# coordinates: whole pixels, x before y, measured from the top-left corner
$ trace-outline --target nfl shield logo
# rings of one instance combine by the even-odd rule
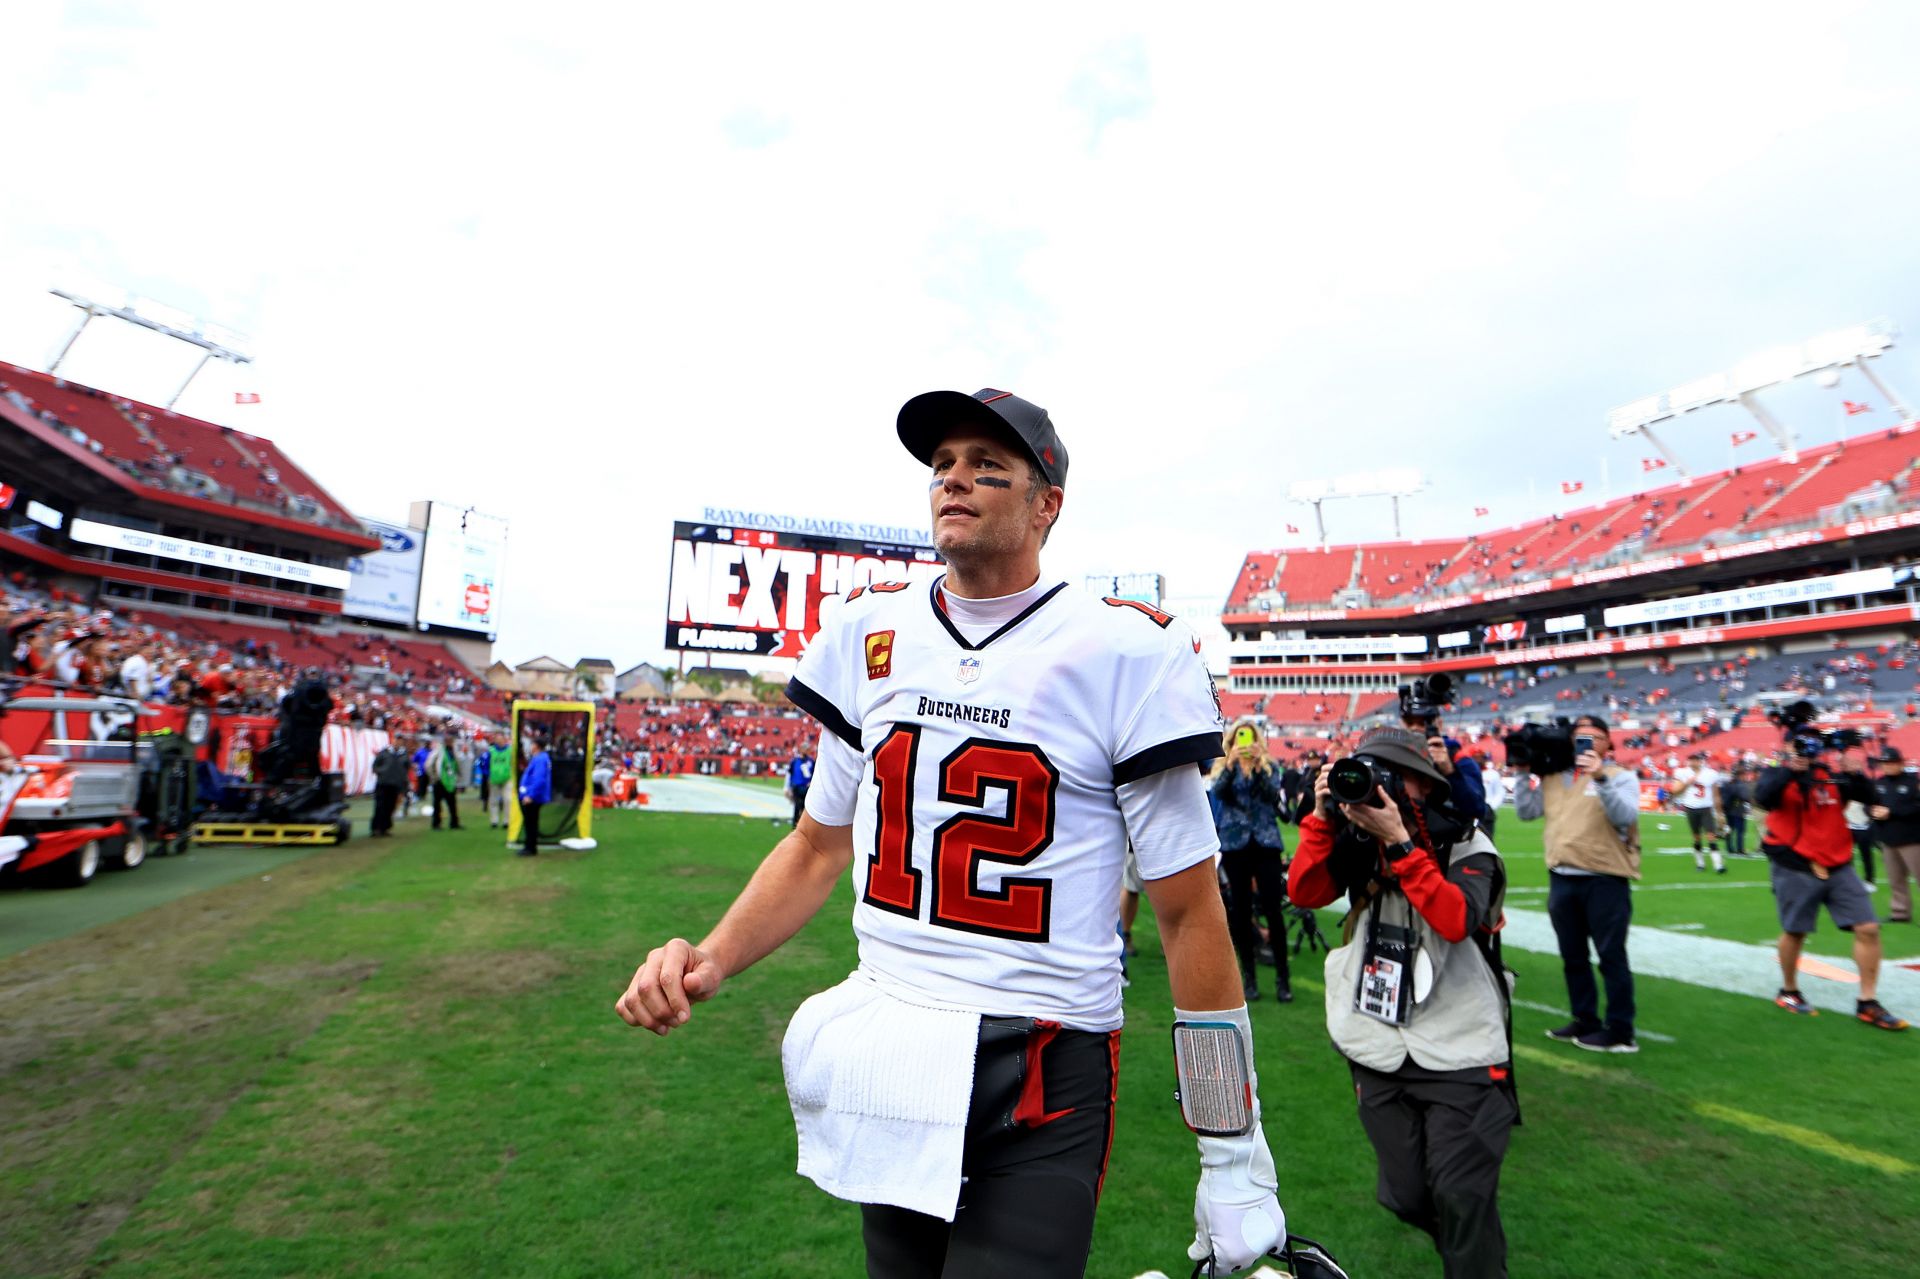
[[[961,659],[958,665],[957,676],[960,683],[965,684],[971,684],[978,679],[981,669],[981,663],[977,658],[967,657]]]

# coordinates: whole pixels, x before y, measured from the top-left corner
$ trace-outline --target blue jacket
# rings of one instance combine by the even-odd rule
[[[1285,842],[1278,825],[1281,769],[1276,765],[1246,773],[1230,765],[1223,768],[1211,785],[1211,794],[1218,803],[1216,825],[1222,850],[1230,852],[1244,849],[1251,844],[1280,851],[1285,851]]]
[[[1487,810],[1483,778],[1476,757],[1461,754],[1461,742],[1447,736],[1444,741],[1449,753],[1453,758],[1454,770],[1450,780],[1451,798],[1455,807],[1465,819],[1482,820]]]
[[[788,785],[797,788],[809,787],[814,770],[814,761],[797,756],[790,761],[788,772]]]
[[[519,796],[522,803],[543,804],[551,801],[552,795],[550,758],[547,752],[541,751],[530,760],[520,779]]]

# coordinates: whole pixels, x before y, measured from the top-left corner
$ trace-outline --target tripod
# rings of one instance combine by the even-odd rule
[[[1304,945],[1311,952],[1316,949],[1327,952],[1331,947],[1318,926],[1316,913],[1311,909],[1290,905],[1285,910],[1287,932],[1292,935],[1291,951],[1297,956]]]

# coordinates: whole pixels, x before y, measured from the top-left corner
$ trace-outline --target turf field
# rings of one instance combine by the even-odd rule
[[[849,1276],[861,1273],[856,1212],[798,1179],[777,1051],[791,1009],[851,967],[846,891],[783,952],[733,982],[665,1042],[619,1024],[610,1005],[647,947],[675,932],[696,934],[717,916],[781,827],[740,817],[597,813],[598,851],[513,859],[485,829],[351,843],[0,958],[0,1271],[10,1275],[196,1276],[376,1275]],[[1542,1038],[1565,999],[1556,960],[1509,950],[1521,984],[1515,1020],[1524,1121],[1506,1164],[1503,1198],[1515,1276],[1912,1274],[1920,1185],[1912,1112],[1920,1034],[1886,1035],[1834,1014],[1795,1019],[1762,1000],[1667,979],[1641,981],[1642,1027],[1663,1037],[1632,1058],[1585,1054]],[[1313,964],[1300,962],[1296,1004],[1253,1007],[1266,1119],[1293,1228],[1330,1244],[1358,1277],[1439,1275],[1427,1242],[1372,1202],[1373,1165],[1324,1030]],[[1196,1159],[1172,1104],[1168,993],[1151,920],[1143,915],[1129,1008],[1117,1138],[1089,1274],[1126,1277],[1155,1267],[1184,1277]],[[1762,862],[1738,862],[1727,877],[1699,876],[1688,858],[1652,855],[1638,922],[1751,943],[1774,935]],[[1544,879],[1536,829],[1503,823],[1519,909]],[[1889,927],[1890,955],[1920,954],[1920,931]],[[35,898],[25,891],[0,894],[0,930]],[[1846,954],[1828,929],[1813,951]]]

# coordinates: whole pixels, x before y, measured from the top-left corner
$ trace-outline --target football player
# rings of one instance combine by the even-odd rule
[[[1062,510],[1068,456],[1045,410],[1003,391],[918,395],[897,416],[898,438],[928,470],[933,541],[948,570],[929,584],[881,583],[852,591],[800,660],[787,696],[823,726],[805,811],[704,941],[671,940],[651,952],[616,1005],[623,1021],[664,1035],[688,1023],[695,1005],[799,931],[851,866],[859,966],[846,981],[802,1004],[787,1032],[782,1060],[799,1135],[799,1170],[831,1194],[860,1203],[871,1276],[1079,1275],[1084,1269],[1111,1140],[1119,1058],[1121,950],[1115,907],[1129,838],[1163,938],[1176,1011],[1175,1054],[1183,1116],[1198,1135],[1201,1165],[1191,1257],[1214,1274],[1244,1268],[1287,1237],[1273,1163],[1261,1128],[1248,1017],[1216,879],[1217,840],[1201,771],[1222,750],[1220,710],[1194,634],[1170,615],[1135,601],[1093,598],[1040,571],[1040,550]]]

